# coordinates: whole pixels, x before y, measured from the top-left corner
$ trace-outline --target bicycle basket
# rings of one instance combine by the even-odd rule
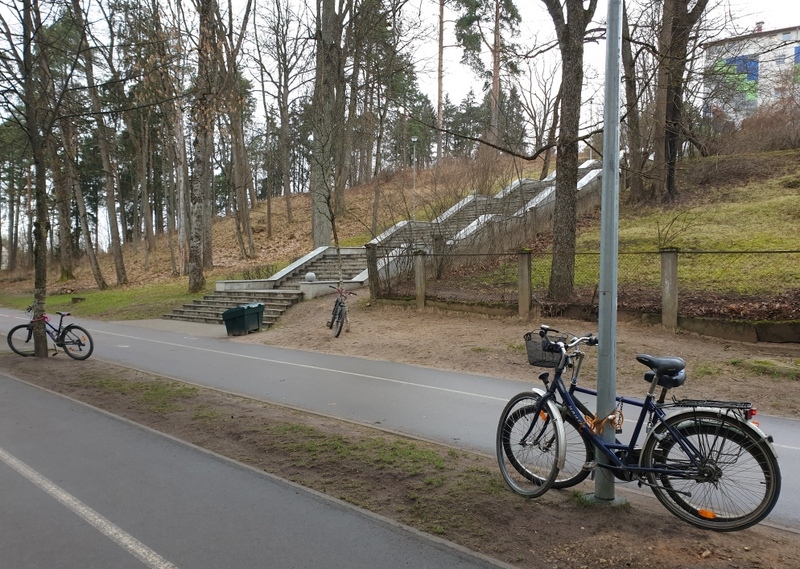
[[[562,355],[560,351],[553,352],[545,351],[544,346],[545,340],[538,335],[538,333],[529,332],[524,335],[529,364],[535,366],[549,368],[556,368],[560,362]],[[550,343],[561,342],[565,342],[567,337],[555,337],[550,339]]]

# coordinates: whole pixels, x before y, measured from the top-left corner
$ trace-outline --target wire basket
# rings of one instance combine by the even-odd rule
[[[560,362],[562,355],[560,350],[555,352],[545,351],[544,346],[546,340],[540,337],[538,333],[529,332],[524,335],[529,364],[535,366],[549,368],[556,368]],[[566,341],[566,337],[555,337],[548,340],[547,344],[552,344]]]

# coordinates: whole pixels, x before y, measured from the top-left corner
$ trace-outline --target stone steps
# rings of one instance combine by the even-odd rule
[[[202,299],[188,303],[170,313],[161,316],[165,319],[217,324],[225,324],[222,315],[224,311],[243,304],[258,303],[264,304],[264,311],[262,321],[262,327],[267,328],[273,325],[287,309],[300,300],[302,295],[299,290],[281,289],[279,290],[245,291],[220,291],[207,295]]]

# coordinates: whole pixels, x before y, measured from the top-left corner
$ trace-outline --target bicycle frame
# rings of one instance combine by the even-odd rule
[[[596,391],[578,386],[577,381],[584,353],[577,349],[575,354],[564,355],[568,362],[571,358],[577,358],[569,389],[564,385],[563,372],[567,365],[557,367],[552,382],[549,381],[549,373],[540,376],[547,388],[540,402],[542,406],[550,400],[572,415],[581,425],[581,434],[589,439],[597,450],[607,459],[608,463],[598,462],[597,467],[615,469],[641,477],[647,474],[667,474],[689,478],[694,475],[692,470],[701,468],[701,451],[665,421],[668,416],[661,406],[655,402],[658,379],[654,378],[644,401],[620,396],[615,398],[618,403],[627,404],[641,408],[639,415],[629,442],[623,444],[617,439],[612,443],[606,442],[591,428],[586,420],[586,415],[592,415],[583,403],[574,399],[573,393],[581,393],[596,396]],[[647,436],[660,424],[667,430],[684,452],[691,462],[691,467],[682,473],[673,469],[644,467],[639,464],[637,452],[640,448],[636,444],[640,437],[647,419]],[[630,462],[632,458],[636,459],[636,463]],[[733,422],[739,419],[731,417]]]
[[[46,314],[42,314],[41,318],[45,323],[45,331],[54,343],[58,344],[63,328],[63,318],[70,313],[65,313],[57,312],[60,316],[58,328],[50,322],[50,317]],[[34,320],[32,319],[30,325],[34,325]]]
[[[331,318],[326,324],[328,328],[334,328],[335,337],[338,337],[343,326],[349,331],[349,325],[347,317],[347,305],[346,300],[347,296],[357,294],[340,286],[328,285],[336,291],[337,295],[332,312]],[[344,321],[339,322],[340,318]]]

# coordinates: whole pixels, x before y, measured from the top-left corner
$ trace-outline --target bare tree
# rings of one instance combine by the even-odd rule
[[[623,6],[622,53],[623,79],[625,94],[625,129],[628,145],[628,164],[630,196],[630,200],[634,202],[648,201],[644,180],[644,173],[649,154],[649,144],[644,135],[642,123],[640,119],[640,103],[642,99],[641,95],[647,83],[646,78],[642,78],[637,71],[637,58],[633,52],[634,38],[629,21],[628,5],[624,2]]]
[[[254,21],[255,38],[258,57],[258,68],[262,78],[262,85],[266,85],[268,80],[274,90],[272,94],[277,104],[280,122],[278,133],[278,146],[282,190],[286,202],[287,220],[289,224],[293,223],[292,208],[291,133],[291,115],[292,95],[303,87],[309,63],[308,42],[307,32],[302,24],[304,15],[295,13],[291,5],[283,0],[275,0],[272,9],[266,19],[267,41],[261,42],[258,36],[258,22]],[[264,113],[268,115],[267,91],[262,88],[262,102]],[[271,57],[273,66],[268,66],[262,55],[262,51]]]
[[[343,24],[349,5],[341,1],[337,8],[335,0],[317,0],[316,31],[315,35],[316,47],[316,71],[312,110],[312,141],[310,190],[312,197],[312,234],[315,247],[330,245],[331,239],[331,206],[335,182],[334,143],[338,127],[345,118],[336,113],[343,108],[344,86],[342,67],[344,57],[342,44]]]
[[[555,205],[553,225],[553,259],[548,296],[556,300],[566,300],[572,297],[574,286],[575,247],[577,218],[578,147],[583,74],[584,38],[596,8],[596,0],[590,0],[585,9],[583,0],[543,0],[555,26],[561,57],[561,92],[560,125],[557,149],[558,163],[555,191]]]
[[[655,119],[653,180],[653,195],[659,196],[665,201],[672,201],[676,196],[677,190],[675,184],[675,166],[677,161],[681,131],[685,76],[691,32],[705,11],[709,0],[695,0],[693,7],[689,8],[690,0],[665,0],[663,4],[662,26],[659,34],[658,55],[659,64],[658,71]]]
[[[193,178],[191,183],[190,200],[189,270],[189,294],[202,291],[205,285],[204,266],[204,234],[205,222],[204,209],[211,204],[205,203],[212,192],[212,164],[215,103],[213,90],[216,64],[215,31],[213,19],[216,13],[215,0],[195,0],[194,4],[199,16],[199,32],[197,74],[192,111],[192,121],[195,129]]]
[[[114,134],[112,129],[107,126],[99,91],[95,82],[93,57],[87,37],[88,35],[82,10],[79,0],[72,0],[73,16],[81,38],[79,51],[82,55],[84,67],[84,71],[91,103],[91,110],[97,129],[98,146],[103,166],[103,176],[106,193],[106,204],[111,241],[111,251],[114,261],[118,285],[127,284],[127,278],[122,251],[117,211],[117,176],[114,146]]]

